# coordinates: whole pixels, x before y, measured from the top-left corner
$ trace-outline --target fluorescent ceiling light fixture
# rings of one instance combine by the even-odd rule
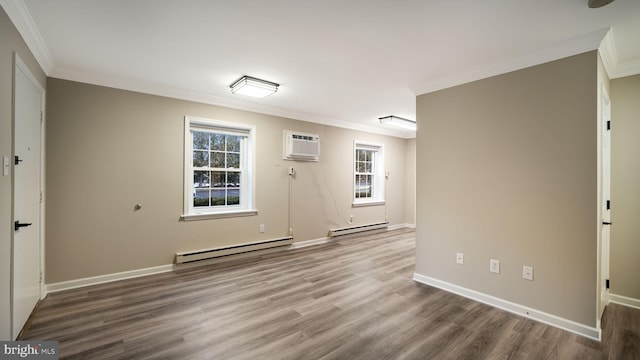
[[[253,97],[258,98],[263,98],[272,94],[276,92],[279,86],[279,84],[245,75],[233,83],[230,87],[232,93],[244,95]]]
[[[401,128],[415,131],[417,127],[415,121],[396,116],[392,115],[379,118],[380,123],[395,126]]]

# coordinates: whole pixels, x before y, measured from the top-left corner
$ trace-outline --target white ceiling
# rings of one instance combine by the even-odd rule
[[[415,119],[415,95],[596,49],[609,30],[607,69],[613,78],[640,73],[640,0],[619,0],[600,9],[588,9],[586,0],[315,0],[0,0],[3,6],[49,76],[203,102],[403,137],[413,137],[414,133],[385,127],[377,122],[379,117],[393,115]],[[277,93],[264,99],[254,99],[231,94],[228,85],[244,74],[282,84]]]

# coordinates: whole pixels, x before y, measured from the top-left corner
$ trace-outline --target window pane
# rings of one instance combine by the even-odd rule
[[[217,172],[212,172],[212,179],[213,177],[212,187],[216,188],[225,187],[226,185],[226,172],[222,172],[216,171]]]
[[[192,134],[193,144],[193,148],[196,149],[208,149],[209,147],[209,135],[207,132],[193,131]]]
[[[217,150],[224,151],[225,149],[225,145],[224,147],[225,141],[225,135],[223,134],[218,133],[215,133],[211,134],[211,145],[210,149],[213,150]]]
[[[209,176],[209,172],[205,171],[194,171],[194,188],[208,188],[210,185]]]
[[[226,150],[232,152],[239,152],[240,150],[240,145],[241,137],[239,136],[227,135],[226,137],[227,145]]]
[[[194,192],[193,206],[196,207],[208,207],[209,205],[209,190],[207,189],[195,189]]]
[[[225,166],[225,153],[223,152],[212,152],[211,155],[211,167],[216,168],[224,168]]]
[[[207,151],[193,151],[193,166],[196,167],[208,167],[209,165],[209,152]]]
[[[372,165],[372,163],[370,162],[365,162],[364,165],[364,170],[365,168],[364,172],[371,173],[373,172]]]
[[[239,205],[240,203],[240,189],[228,189],[227,192],[227,205]]]
[[[355,187],[355,198],[367,198],[371,197],[372,191],[372,186],[371,188],[372,182],[372,175],[356,175]]]
[[[227,153],[227,160],[226,167],[229,168],[234,168],[236,169],[240,168],[240,154],[236,153]]]
[[[227,174],[227,182],[226,186],[229,187],[239,187],[240,185],[240,173],[236,172],[230,172],[228,173]]]
[[[211,206],[222,206],[226,205],[225,202],[225,193],[226,193],[224,189],[220,190],[212,190],[211,193]]]
[[[365,161],[366,159],[366,158],[365,154],[363,150],[356,150],[357,155],[356,156],[357,161]]]

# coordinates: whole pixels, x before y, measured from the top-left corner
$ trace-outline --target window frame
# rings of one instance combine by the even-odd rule
[[[184,182],[183,186],[184,196],[183,212],[181,219],[186,221],[258,215],[254,206],[255,190],[255,126],[247,124],[190,116],[185,116],[184,123]],[[240,147],[240,189],[241,193],[239,205],[232,205],[197,207],[193,206],[194,180],[193,151],[194,153],[192,130],[220,133],[228,135],[239,135],[243,136]]]
[[[352,184],[353,188],[352,199],[353,197],[352,207],[359,207],[381,205],[385,205],[385,185],[386,185],[384,173],[385,173],[384,160],[384,145],[369,142],[354,140],[353,153],[353,159],[352,164],[353,168]],[[357,170],[357,150],[366,150],[373,151],[372,193],[372,197],[362,198],[356,198],[356,176],[359,174]]]

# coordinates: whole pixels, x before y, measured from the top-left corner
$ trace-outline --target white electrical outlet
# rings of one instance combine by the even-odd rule
[[[456,263],[459,264],[464,264],[464,254],[462,253],[456,253]]]
[[[349,218],[349,224],[352,224],[354,219],[354,215],[350,215]]]
[[[264,224],[260,224],[259,227],[259,231],[260,233],[264,233],[265,231],[265,226]]]
[[[523,279],[533,281],[533,267],[529,266],[523,265],[523,270],[522,275]]]
[[[490,259],[490,272],[495,273],[500,273],[500,261],[495,259]]]

